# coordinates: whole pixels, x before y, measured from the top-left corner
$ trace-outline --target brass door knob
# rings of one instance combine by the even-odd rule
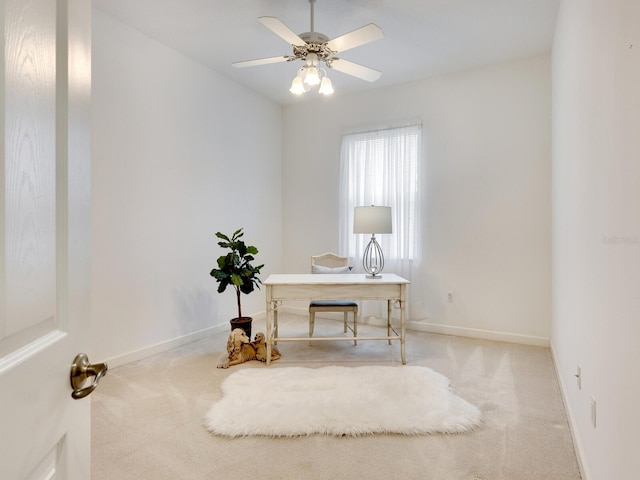
[[[95,390],[101,378],[107,373],[108,367],[106,363],[90,364],[86,354],[80,353],[75,358],[71,366],[70,378],[71,386],[73,390],[72,394],[72,398],[79,399],[86,397]],[[95,377],[93,382],[88,386],[83,388],[86,378]]]

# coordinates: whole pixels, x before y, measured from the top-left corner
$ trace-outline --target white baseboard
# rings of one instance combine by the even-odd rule
[[[410,321],[406,323],[408,329],[427,332],[480,339],[520,344],[536,346],[549,347],[550,343],[549,338],[505,332],[470,328],[446,325],[434,324],[416,321]]]
[[[107,359],[107,362],[110,368],[116,367],[122,365],[132,362],[191,343],[221,332],[229,331],[229,322],[217,325],[176,338],[155,344],[145,348]],[[266,313],[264,311],[249,315],[255,320],[264,321],[266,318]]]
[[[502,332],[434,324],[417,321],[406,321],[406,329],[411,330],[496,341],[538,346],[549,347],[550,343],[548,338]],[[230,329],[228,323],[224,323],[173,339],[108,359],[107,362],[110,367],[115,367],[139,360],[207,337]],[[359,318],[359,323],[385,327],[386,320],[373,317]],[[285,306],[280,311],[303,316],[308,315],[308,308]],[[336,314],[327,313],[318,316],[342,321],[342,313]],[[264,311],[250,315],[256,320],[262,321],[267,317]]]
[[[565,410],[569,423],[575,451],[582,480],[591,480],[592,477],[585,461],[586,458],[583,445],[581,440],[577,433],[577,426],[571,405],[568,401],[566,386],[563,381],[563,377],[558,368],[558,363],[552,341],[550,345],[551,354],[562,397]]]
[[[419,331],[480,339],[512,343],[536,346],[549,347],[550,343],[549,338],[511,333],[445,325],[434,324],[420,321],[407,321],[405,325],[408,330]],[[358,322],[371,325],[380,326],[386,326],[386,319],[382,319],[373,317],[359,318]],[[309,310],[305,308],[284,306],[281,311],[293,314],[307,316]],[[342,313],[337,314],[317,314],[317,316],[322,316],[342,321]]]
[[[108,366],[112,368],[136,361],[160,353],[200,340],[216,333],[229,330],[229,324],[225,323],[211,327],[160,343],[138,350],[107,359]]]

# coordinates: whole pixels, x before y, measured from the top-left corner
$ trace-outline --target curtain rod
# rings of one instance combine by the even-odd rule
[[[356,128],[352,129],[348,129],[343,131],[343,135],[357,134],[362,133],[373,133],[392,130],[397,129],[409,127],[422,127],[422,123],[420,119],[412,119],[414,120],[396,121],[384,126],[372,127],[374,126]]]

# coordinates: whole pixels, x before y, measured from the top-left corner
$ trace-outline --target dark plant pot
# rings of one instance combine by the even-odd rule
[[[240,328],[244,330],[248,337],[251,338],[252,317],[242,317],[240,318],[236,317],[230,320],[231,327],[231,331],[236,328]]]

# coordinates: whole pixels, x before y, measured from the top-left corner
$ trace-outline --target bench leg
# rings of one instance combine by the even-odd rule
[[[354,345],[357,345],[357,310],[354,310],[352,311],[353,315],[353,325],[354,341]]]

